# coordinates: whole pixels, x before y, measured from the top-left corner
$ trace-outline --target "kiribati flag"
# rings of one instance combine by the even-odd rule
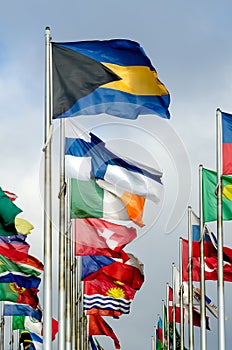
[[[227,113],[222,112],[221,114],[222,118],[222,161],[223,167],[222,165],[223,171],[222,169],[223,174],[225,174],[232,175],[232,115]]]
[[[118,117],[129,119],[136,119],[138,115],[147,114],[155,114],[161,117],[169,119],[170,115],[168,109],[170,101],[170,96],[165,86],[159,81],[157,73],[139,43],[130,40],[122,39],[113,39],[115,40],[52,43],[53,81],[53,118],[59,118],[72,117],[80,115],[94,115],[104,113]]]

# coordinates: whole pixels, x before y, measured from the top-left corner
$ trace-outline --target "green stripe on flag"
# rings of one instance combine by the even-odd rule
[[[202,169],[202,186],[203,208],[203,222],[217,221],[217,197],[216,193],[217,189],[217,172],[205,169]],[[222,177],[222,212],[223,220],[232,220],[232,177],[224,175]]]
[[[14,330],[21,329],[21,330],[25,329],[25,316],[13,316],[12,319],[12,329]]]
[[[97,185],[95,180],[83,181],[84,180],[71,179],[71,218],[103,218],[103,202],[104,190]]]

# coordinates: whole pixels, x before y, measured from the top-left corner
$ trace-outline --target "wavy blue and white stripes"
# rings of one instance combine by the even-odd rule
[[[130,312],[130,308],[131,300],[127,300],[123,298],[115,298],[108,296],[103,296],[99,294],[96,294],[89,296],[85,294],[84,297],[84,309],[86,310],[90,310],[94,308],[97,309],[110,310],[119,311],[125,314],[127,314]]]

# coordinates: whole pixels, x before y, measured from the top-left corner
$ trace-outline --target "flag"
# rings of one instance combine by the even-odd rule
[[[42,350],[43,348],[43,338],[37,334],[36,334],[32,332],[30,332],[31,337],[33,342],[33,344],[36,350]]]
[[[179,333],[176,327],[176,333],[175,331],[176,337],[176,350],[180,350],[182,349],[181,344],[181,338]],[[170,345],[170,349],[173,349],[173,324],[171,321],[169,325],[169,329]],[[188,350],[185,348],[184,346],[184,350]]]
[[[122,39],[113,39],[115,40],[52,43],[53,77],[53,118],[71,117],[81,115],[93,115],[104,113],[123,118],[132,119],[136,119],[138,115],[149,114],[155,114],[161,117],[170,119],[170,115],[168,109],[170,101],[170,96],[166,88],[159,80],[155,69],[139,43],[130,40]]]
[[[217,250],[212,243],[206,240],[205,244],[205,255],[204,259],[205,271],[205,280],[217,280],[218,278],[217,273],[218,269],[218,265]],[[192,277],[193,281],[200,282],[200,243],[196,241],[192,241]],[[232,282],[232,249],[227,247],[223,247],[224,255],[224,281]],[[182,238],[182,263],[183,267],[182,274],[183,281],[188,281],[188,241]]]
[[[12,249],[9,247],[5,245],[4,246],[0,244],[0,254],[13,261],[17,263],[23,263],[23,264],[38,270],[38,271],[42,272],[44,268],[43,264],[40,260],[33,256],[21,251],[17,249]]]
[[[19,233],[15,234],[17,235],[7,236],[0,236],[0,245],[3,249],[7,249],[19,251],[23,253],[28,254],[28,253],[30,246],[26,241],[26,236]]]
[[[22,218],[15,218],[15,225],[17,232],[23,234],[23,235],[27,235],[30,234],[32,229],[34,229],[34,226],[28,221]]]
[[[9,191],[5,190],[2,191],[8,196],[8,197],[11,201],[15,201],[17,199],[17,195]]]
[[[89,341],[91,345],[92,350],[104,350],[102,346],[100,344],[97,339],[92,337],[93,336],[89,336]]]
[[[42,336],[43,334],[43,323],[35,318],[34,318],[30,316],[15,316],[15,314],[12,318],[12,329],[15,330],[19,329],[24,330],[24,329],[39,335]],[[55,340],[56,335],[58,331],[58,323],[53,317],[52,320],[52,340]]]
[[[181,314],[180,299],[179,292],[178,290],[177,295],[175,295],[175,305],[176,317],[175,321],[178,323],[182,322],[181,321]],[[169,304],[168,310],[169,308],[169,319],[170,323],[173,322],[173,291],[172,287],[169,286],[169,294],[168,298]],[[194,305],[193,307],[193,325],[196,326],[200,327],[200,312]],[[184,305],[183,309],[184,315],[184,322],[187,323],[189,322],[188,309],[188,305]],[[210,330],[209,323],[209,318],[210,317],[206,316],[206,326],[207,330]]]
[[[118,281],[127,285],[136,290],[140,289],[144,281],[143,265],[136,257],[131,254],[127,255],[131,258],[124,263],[123,264],[122,259],[113,258],[102,256],[83,256],[82,259],[82,277],[81,277],[83,281],[97,279],[104,280],[108,280],[109,278],[113,281]]]
[[[157,325],[156,342],[156,349],[158,350],[162,350],[163,348],[163,341],[162,337],[163,339],[162,333],[163,335],[163,325],[161,317],[159,316],[158,318]]]
[[[111,337],[113,339],[115,346],[116,349],[120,349],[120,345],[119,341],[117,337],[112,329],[100,315],[89,315],[89,333],[88,331],[89,336],[98,335],[103,335]]]
[[[32,338],[29,331],[22,331],[20,335],[19,344],[22,344],[23,345],[23,349],[26,350],[36,350],[36,349],[33,343]]]
[[[130,306],[136,292],[136,290],[124,284],[113,282],[110,280],[99,280],[95,279],[91,281],[84,281],[84,297],[83,304],[85,310],[99,309],[101,315],[101,310],[109,310],[118,311],[124,314],[129,314],[130,310]]]
[[[114,189],[109,188],[103,180],[92,180],[86,181],[74,179],[71,179],[71,218],[100,218],[118,220],[131,220],[136,224],[141,227],[144,225],[142,219],[143,211],[145,202],[144,198],[127,192],[115,193],[113,191]]]
[[[205,301],[206,307],[214,316],[214,317],[218,318],[218,309],[216,305],[214,303],[209,297],[205,295]],[[200,290],[200,289],[194,286],[193,289],[193,296],[194,300],[200,304],[201,297]]]
[[[17,232],[15,226],[15,219],[16,215],[17,215],[23,211],[15,205],[4,192],[0,186],[0,236],[6,236],[15,235]]]
[[[231,157],[232,151],[232,115],[227,113],[222,112],[221,114],[222,122],[222,167],[222,173],[225,174],[231,175],[232,173],[232,155]]]
[[[5,301],[4,306],[4,313],[3,311],[4,316],[29,316],[40,321],[41,321],[42,317],[42,311],[39,309],[34,309],[30,306],[25,304],[7,303]]]
[[[20,287],[14,282],[10,283],[0,283],[0,300],[3,301],[11,301],[17,303],[27,304],[31,306],[32,308],[36,309],[37,306],[39,302],[38,296],[37,295],[39,290],[34,288],[28,288]]]
[[[112,223],[101,219],[90,218],[88,219],[78,219],[74,220],[75,251],[75,255],[79,256],[84,255],[102,255],[112,257],[121,257],[121,253],[126,244],[127,244],[136,238],[136,229],[132,227],[128,227]]]
[[[40,336],[32,332],[26,331],[22,331],[20,335],[20,339],[18,343],[23,344],[23,349],[26,350],[42,350],[43,344],[43,338]]]
[[[28,266],[21,263],[16,263],[14,262],[2,255],[0,255],[0,283],[5,282],[16,282],[19,287],[32,288],[38,288],[39,285],[41,281],[41,279],[37,277],[41,274],[41,272]]]
[[[82,180],[88,180],[91,178],[100,179],[105,181],[117,190],[132,193],[136,195],[150,199],[155,202],[159,202],[163,188],[161,180],[162,173],[159,171],[133,161],[122,158],[110,151],[102,140],[92,133],[91,133],[85,138],[66,138],[65,145],[65,156],[66,176],[70,178],[76,178]]]
[[[217,194],[216,196],[217,188],[217,173],[213,171],[205,169],[202,169],[202,186],[203,208],[203,222],[217,221]],[[232,177],[224,175],[222,177],[222,214],[223,220],[232,220]]]

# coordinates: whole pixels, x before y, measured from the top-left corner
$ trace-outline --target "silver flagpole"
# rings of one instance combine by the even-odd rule
[[[5,325],[4,310],[4,301],[1,301],[1,325],[0,323],[1,331],[1,335],[0,346],[0,350],[4,350],[4,331]]]
[[[179,282],[180,300],[180,313],[181,311],[180,318],[180,332],[181,346],[181,350],[184,350],[184,315],[183,296],[183,292],[182,275],[182,238],[180,238],[179,241]]]
[[[162,324],[162,344],[164,350],[165,347],[165,303],[163,299],[162,302],[162,321],[163,319]]]
[[[66,217],[65,208],[65,199],[66,189],[65,176],[64,153],[64,149],[65,127],[65,122],[63,118],[60,121],[60,182],[59,205],[59,305],[58,309],[59,319],[59,323],[58,342],[60,350],[66,350],[65,344],[66,324],[66,305],[65,282],[65,271],[66,267],[65,262],[66,262],[65,247],[66,237],[65,228],[66,230],[65,221],[65,215]]]
[[[201,320],[201,350],[206,350],[206,315],[205,296],[205,278],[204,273],[205,275],[204,256],[204,230],[203,215],[203,211],[202,190],[202,170],[203,166],[201,164],[199,167],[199,199],[199,203],[200,225],[200,290],[201,298],[200,302]]]
[[[155,325],[154,330],[154,334],[153,338],[154,350],[156,350],[157,338],[157,328]]]
[[[78,329],[77,306],[77,275],[76,271],[77,267],[76,258],[73,250],[73,255],[72,262],[73,260],[72,267],[72,342],[73,350],[77,350],[77,335]],[[73,238],[73,242],[75,242],[74,240]]]
[[[166,297],[167,313],[167,350],[170,350],[170,337],[169,322],[170,324],[169,317],[169,283],[166,283]]]
[[[222,133],[221,116],[221,112],[218,108],[216,112],[217,124],[217,185],[218,183],[217,190],[217,227],[218,249],[218,331],[219,335],[218,340],[218,348],[221,350],[225,350],[225,323],[224,300],[224,281],[223,258],[223,234],[222,211]]]
[[[52,349],[52,309],[52,210],[51,199],[52,195],[51,182],[51,139],[50,137],[52,128],[51,115],[51,60],[50,29],[48,26],[45,31],[46,62],[45,71],[45,128],[44,167],[44,290],[43,297],[44,301],[43,303],[44,307],[43,318],[44,329],[43,340],[43,349],[48,350]]]
[[[176,264],[172,263],[172,277],[173,293],[173,350],[176,350],[176,303],[175,299],[176,291],[175,274],[175,265]]]
[[[189,350],[194,350],[194,336],[193,315],[193,291],[192,270],[192,209],[189,205],[188,210],[188,302],[189,328]]]
[[[71,226],[68,221],[67,229],[66,246],[66,341],[66,345],[65,349],[67,350],[71,350],[72,348],[71,340],[72,336],[71,337],[72,328],[71,324],[72,320],[71,313],[71,292],[72,288],[71,283],[71,246],[72,242],[71,235]],[[66,192],[70,193],[70,181],[68,181],[68,191]],[[67,217],[70,217],[70,213],[68,213]]]
[[[13,318],[13,316],[10,316],[10,340],[9,344],[10,346],[10,350],[13,350],[14,348],[14,336],[12,324]]]
[[[82,294],[82,290],[81,283],[82,285],[81,278],[81,256],[77,257],[77,348],[78,350],[82,350],[82,303],[83,298]]]

